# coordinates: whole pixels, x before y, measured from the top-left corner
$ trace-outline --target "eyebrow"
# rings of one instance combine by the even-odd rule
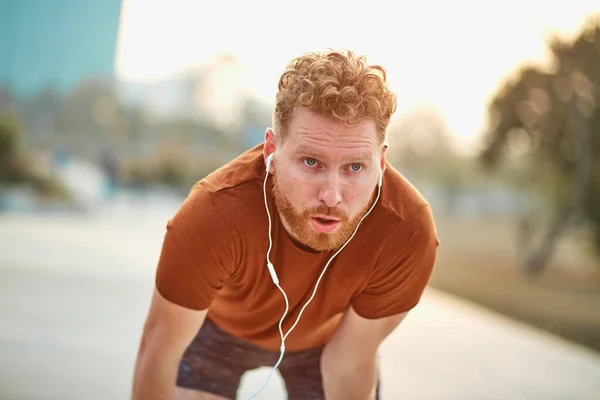
[[[322,151],[314,150],[304,145],[300,145],[293,153],[298,154],[308,155],[320,159],[326,158],[325,154]],[[367,152],[362,152],[358,154],[345,157],[348,161],[365,161],[370,159],[371,154]]]

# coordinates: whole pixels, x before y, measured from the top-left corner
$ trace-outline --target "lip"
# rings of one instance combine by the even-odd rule
[[[340,220],[341,219],[330,215],[318,214],[314,214],[316,215],[312,215],[312,218],[321,218],[327,220],[335,221],[339,222]]]
[[[340,220],[331,218],[327,216],[316,215],[311,217],[311,224],[315,230],[321,233],[330,233],[335,231],[339,226],[341,222]],[[324,223],[320,222],[317,218],[322,218],[327,219],[332,222]]]

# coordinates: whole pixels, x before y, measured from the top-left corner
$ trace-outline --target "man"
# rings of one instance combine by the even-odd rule
[[[243,372],[263,366],[275,366],[283,348],[285,352],[278,369],[286,384],[289,399],[367,400],[375,398],[377,383],[377,355],[379,346],[418,302],[435,264],[438,242],[430,206],[407,180],[386,162],[386,130],[396,106],[396,98],[387,85],[385,72],[381,67],[368,65],[365,58],[346,52],[308,53],[292,61],[280,78],[272,129],[267,129],[264,143],[256,146],[196,184],[178,212],[168,224],[156,276],[156,288],[143,333],[134,376],[133,399],[234,399]]]

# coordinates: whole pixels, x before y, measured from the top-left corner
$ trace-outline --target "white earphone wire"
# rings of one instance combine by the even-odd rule
[[[378,201],[381,193],[382,179],[383,171],[380,172],[377,197],[367,212],[360,220],[352,235],[348,239],[336,252],[328,261],[316,282],[312,295],[302,308],[299,313],[294,324],[290,328],[285,335],[283,333],[282,324],[289,310],[289,302],[286,293],[281,287],[273,265],[270,260],[270,253],[272,249],[272,222],[267,200],[266,185],[269,174],[268,169],[263,184],[263,191],[265,206],[267,213],[269,225],[269,229],[268,233],[269,239],[269,247],[266,256],[268,269],[275,284],[282,293],[284,297],[286,305],[286,309],[279,322],[279,330],[281,339],[280,356],[278,360],[271,370],[264,383],[259,390],[252,395],[248,400],[254,399],[267,385],[270,379],[282,361],[285,351],[285,340],[291,332],[297,325],[304,311],[314,298],[320,282],[333,259],[340,253],[353,238],[356,234],[361,224],[374,208]]]
[[[272,221],[268,205],[266,186],[269,174],[268,167],[263,184],[263,191],[265,207],[267,212],[269,229],[268,228],[269,246],[266,256],[268,270],[276,286],[281,292],[284,298],[286,306],[284,313],[279,322],[279,329],[281,340],[282,340],[280,348],[280,356],[278,360],[267,376],[267,378],[259,390],[254,393],[248,400],[252,400],[266,387],[272,376],[282,361],[285,351],[285,338],[283,331],[282,324],[289,310],[289,302],[286,294],[279,284],[279,281],[273,266],[270,260],[270,254],[273,246],[271,233],[272,227]],[[270,166],[270,161],[267,165]]]

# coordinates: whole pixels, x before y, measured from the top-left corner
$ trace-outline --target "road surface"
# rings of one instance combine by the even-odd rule
[[[111,400],[128,398],[137,344],[152,292],[153,276],[166,221],[176,207],[176,203],[160,201],[141,203],[123,201],[94,215],[80,215],[65,213],[28,214],[0,214],[0,399],[20,400],[43,399]],[[446,294],[428,288],[421,303],[383,344],[381,354],[383,399],[450,400],[535,399],[600,400],[600,355],[536,329],[518,323]],[[239,392],[239,399],[248,398],[263,382],[268,370],[262,369],[246,374]],[[281,379],[276,374],[259,399],[284,399],[285,395]]]

